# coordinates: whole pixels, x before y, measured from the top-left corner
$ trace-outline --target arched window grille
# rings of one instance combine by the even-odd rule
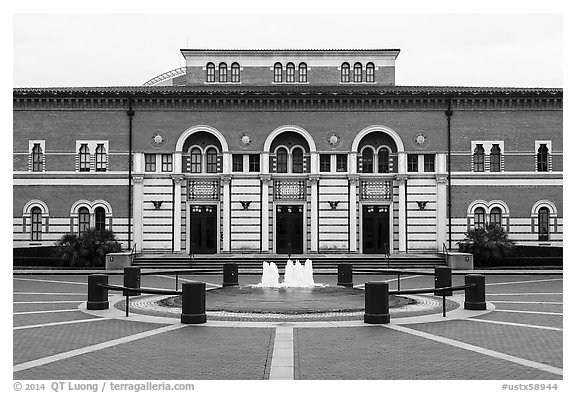
[[[31,240],[41,240],[42,226],[42,212],[40,208],[38,207],[33,207],[31,210]]]
[[[473,155],[473,162],[474,172],[484,172],[484,167],[485,151],[482,145],[481,144],[477,144]]]
[[[190,172],[193,173],[201,173],[202,171],[202,153],[200,149],[198,148],[193,148],[190,153]]]
[[[220,63],[219,66],[219,82],[227,82],[227,64],[225,63]]]
[[[206,69],[206,82],[215,82],[215,65],[212,63],[208,63]]]
[[[388,149],[384,148],[381,148],[378,152],[378,173],[388,173],[389,171],[389,153]]]
[[[537,171],[540,172],[544,172],[548,171],[548,167],[549,153],[548,147],[544,144],[540,144],[540,146],[537,153]]]
[[[547,207],[543,207],[538,210],[538,241],[549,241],[549,236],[550,212]]]
[[[295,67],[293,63],[288,63],[286,66],[286,82],[289,83],[293,83],[295,80]]]
[[[374,64],[372,63],[368,63],[366,66],[366,82],[371,82],[369,83],[375,82],[374,69]]]
[[[490,152],[490,171],[493,172],[500,172],[501,170],[501,150],[498,144],[493,144],[491,149]]]
[[[357,83],[362,82],[362,64],[360,63],[355,63],[354,66],[354,82]]]
[[[307,81],[307,67],[306,63],[300,63],[299,66],[299,82],[302,83],[306,83]]]
[[[489,218],[490,220],[490,224],[495,224],[493,225],[501,226],[502,224],[502,212],[500,208],[499,207],[495,207],[491,209]]]
[[[277,150],[277,173],[287,173],[288,171],[288,153],[286,149],[285,148],[281,148]]]
[[[282,64],[280,63],[275,63],[274,68],[274,82],[278,83],[282,82]]]
[[[341,81],[342,83],[346,83],[350,82],[350,65],[347,63],[343,63],[341,67]]]
[[[90,214],[88,208],[84,207],[82,207],[78,210],[79,226],[79,233],[80,235],[84,233],[89,230],[90,226]]]
[[[43,154],[41,145],[39,143],[35,143],[33,147],[32,152],[32,171],[35,172],[39,172],[43,171]]]
[[[474,211],[474,228],[476,229],[485,228],[485,211],[482,207],[477,207]]]
[[[90,170],[90,155],[89,151],[88,146],[87,144],[82,144],[79,150],[79,171],[84,172],[89,172]]]
[[[371,148],[367,147],[362,152],[362,173],[373,173],[374,171],[374,152]]]
[[[295,173],[303,173],[303,153],[302,149],[298,148],[295,148],[292,152],[292,172]]]
[[[236,83],[240,82],[240,67],[238,63],[232,63],[231,68],[231,82],[236,82]]]
[[[106,213],[104,208],[102,207],[97,207],[95,210],[95,229],[98,231],[102,231],[106,229]]]
[[[104,144],[98,144],[95,152],[96,166],[96,171],[106,171],[106,153],[105,149]]]

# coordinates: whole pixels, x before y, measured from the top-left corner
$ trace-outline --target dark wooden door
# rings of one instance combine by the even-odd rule
[[[215,205],[192,205],[190,212],[190,248],[192,253],[197,254],[214,254],[217,250],[217,214]]]
[[[303,206],[282,205],[276,207],[276,254],[303,254]]]
[[[363,253],[370,254],[384,254],[389,253],[390,248],[389,245],[389,217],[389,206],[377,205],[364,205],[363,208],[362,224],[363,234]]]

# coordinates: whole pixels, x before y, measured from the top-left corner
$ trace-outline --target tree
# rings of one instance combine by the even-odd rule
[[[465,235],[466,237],[462,242],[458,242],[460,252],[467,252],[473,254],[475,263],[479,266],[491,266],[508,255],[509,255],[515,245],[508,237],[506,230],[499,225],[493,224],[489,224],[487,228],[477,228],[468,230]]]
[[[60,259],[60,266],[79,267],[101,267],[105,266],[105,257],[108,253],[121,251],[121,245],[116,241],[115,236],[110,230],[96,230],[93,228],[79,235],[71,233],[63,235],[56,243],[55,256]]]

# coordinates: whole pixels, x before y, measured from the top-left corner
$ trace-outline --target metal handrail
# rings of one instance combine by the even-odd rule
[[[468,284],[463,285],[446,287],[434,288],[426,288],[410,290],[396,291],[389,291],[389,294],[418,294],[438,292],[442,292],[443,313],[443,317],[446,317],[446,291],[451,291],[464,290],[467,288],[475,287],[477,285],[474,283]]]
[[[445,243],[442,243],[443,248],[442,252],[444,259],[446,265],[448,265],[448,250]]]
[[[129,317],[129,304],[130,291],[151,294],[179,295],[181,295],[183,291],[178,291],[166,290],[150,288],[132,288],[116,285],[105,284],[99,283],[98,286],[107,289],[117,291],[123,291],[126,298],[126,308],[125,313],[126,317]]]

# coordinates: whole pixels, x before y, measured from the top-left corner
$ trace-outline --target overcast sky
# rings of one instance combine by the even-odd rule
[[[182,48],[298,49],[303,48],[355,49],[360,48],[401,48],[396,65],[396,84],[401,85],[548,87],[562,87],[562,14],[556,14],[323,14],[155,14],[15,14],[13,21],[14,87],[93,86],[119,86],[140,85],[156,75],[184,65],[180,52]]]

